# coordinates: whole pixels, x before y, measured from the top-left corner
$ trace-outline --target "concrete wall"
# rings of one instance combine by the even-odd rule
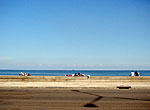
[[[79,77],[73,77],[57,76],[0,76],[0,82],[65,82],[80,81],[106,81],[111,82],[109,81],[115,82],[113,81],[118,82],[123,81],[138,82],[150,82],[150,76],[138,77],[134,76],[136,77],[124,76],[91,76],[90,78],[84,77],[86,76],[82,77],[83,76]]]
[[[145,89],[150,89],[150,76],[140,77],[121,76],[91,76],[90,78],[84,77],[74,77],[56,76],[0,76],[0,87],[64,87],[62,88],[67,87],[88,87],[88,88],[90,87],[108,89],[106,88],[116,89],[117,86],[131,86],[132,89],[144,88]]]

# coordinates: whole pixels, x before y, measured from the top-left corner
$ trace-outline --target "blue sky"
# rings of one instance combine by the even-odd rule
[[[0,0],[0,69],[150,69],[150,0]]]

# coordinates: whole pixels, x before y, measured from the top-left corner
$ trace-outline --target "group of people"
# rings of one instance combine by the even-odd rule
[[[81,76],[86,76],[85,74],[76,73],[72,74],[68,74],[64,76],[76,76],[74,77]],[[87,80],[89,77],[90,79],[90,75],[87,75]]]
[[[130,76],[140,76],[140,72],[134,71],[136,72],[132,71]]]
[[[83,74],[77,73],[79,74],[76,73],[72,74],[68,74],[64,76],[86,76]]]
[[[64,76],[86,76],[84,74],[76,73],[72,74],[68,74]]]
[[[19,76],[32,76],[28,73],[26,73],[20,72]]]
[[[77,73],[79,74],[75,73],[74,76],[86,76],[83,74]]]

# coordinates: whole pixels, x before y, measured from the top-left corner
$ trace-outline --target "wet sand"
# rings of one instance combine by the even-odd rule
[[[134,89],[128,90],[104,90],[96,88],[0,88],[0,110],[99,110],[103,109],[112,110],[129,110],[133,109],[138,110],[146,110],[150,109],[150,91],[148,90],[132,90]]]

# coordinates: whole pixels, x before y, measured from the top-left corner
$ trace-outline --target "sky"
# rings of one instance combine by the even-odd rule
[[[0,0],[0,69],[46,69],[50,70],[61,69],[94,69],[99,70],[108,69],[118,69],[122,70],[127,69],[150,69],[150,0]]]

